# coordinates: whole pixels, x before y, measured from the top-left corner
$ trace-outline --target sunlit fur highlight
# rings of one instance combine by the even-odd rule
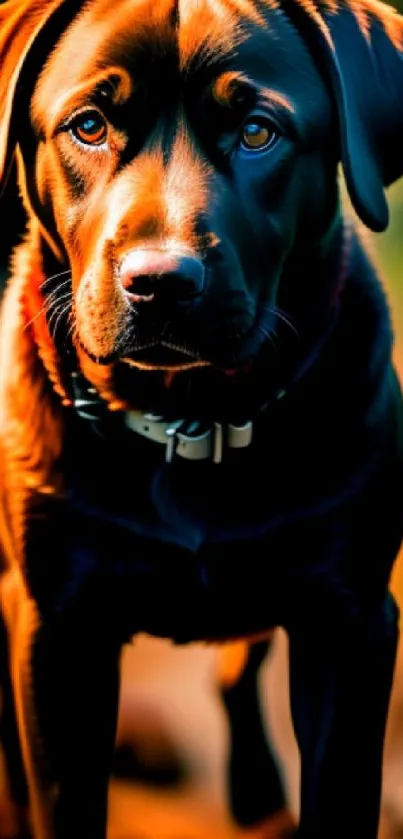
[[[59,400],[67,399],[53,345],[41,309],[43,302],[38,290],[41,274],[40,266],[33,260],[30,266],[15,265],[15,271],[23,278],[8,293],[3,311],[2,341],[18,344],[16,355],[18,361],[13,376],[9,380],[10,371],[2,371],[0,386],[4,437],[12,442],[16,453],[25,451],[19,468],[27,475],[39,471],[37,483],[45,487],[52,483],[46,466],[39,469],[38,463],[49,463],[56,458],[59,444],[59,426],[54,417],[54,408],[49,409],[46,453],[39,451],[38,432],[30,405],[53,405],[46,393],[45,381],[50,381]],[[257,25],[263,25],[262,15],[254,3],[247,0],[182,0],[178,7],[180,26],[179,36],[182,63],[186,64],[200,49],[200,37],[204,51],[215,53],[221,49],[232,48],[240,36],[240,24],[250,21]],[[6,124],[10,114],[14,90],[25,54],[44,22],[60,4],[61,0],[32,0],[24,3],[19,0],[9,0],[0,10],[0,61],[2,69],[0,79],[1,123]],[[316,3],[311,0],[295,0],[317,24],[327,39],[332,41],[324,15],[335,14],[344,7],[351,10],[363,35],[368,38],[372,17],[380,21],[393,44],[402,49],[403,24],[394,9],[375,0],[352,0],[348,3],[338,3],[334,0]],[[163,222],[172,234],[186,202],[186,196],[180,181],[171,176],[170,185],[172,191],[168,210],[163,212]],[[98,367],[86,358],[82,365],[91,368],[91,377],[113,403],[113,395],[110,390],[110,370]],[[143,3],[145,16],[151,10],[162,22],[174,9],[174,3],[160,1],[156,4]],[[183,136],[176,146],[176,157],[184,163],[192,157],[192,150]],[[14,420],[11,428],[7,416],[7,405],[12,405],[14,415],[21,416],[25,439],[18,442],[19,424]],[[191,213],[185,206],[186,238],[192,243]],[[204,200],[201,185],[199,172],[195,177],[197,194]],[[145,211],[139,230],[143,236],[147,229],[147,215]],[[44,372],[33,380],[33,371],[38,369],[38,356]],[[268,0],[260,5],[270,11],[275,4]],[[195,25],[195,15],[199,20],[199,26]]]
[[[233,48],[245,35],[239,26],[248,22],[261,26],[267,25],[267,18],[258,11],[256,3],[251,0],[192,0],[182,0],[180,7],[184,28],[180,48],[183,66],[200,50],[200,39],[204,45],[204,49],[213,54]],[[359,28],[366,40],[370,41],[371,19],[379,20],[392,43],[399,50],[403,50],[403,22],[396,9],[377,0],[309,0],[294,0],[295,4],[300,6],[318,27],[331,47],[333,47],[331,32],[325,18],[327,14],[336,14],[344,8],[350,10],[356,19]],[[208,34],[200,36],[200,30],[194,24],[195,8],[203,21],[203,29],[208,29]],[[281,7],[281,3],[276,0],[262,0],[261,6],[265,6],[269,12],[276,8]],[[221,29],[226,26],[226,35]]]
[[[234,47],[246,34],[248,23],[259,26],[266,25],[267,18],[262,11],[268,12],[281,5],[274,0],[263,0],[258,4],[250,0],[163,0],[150,4],[149,0],[127,0],[127,10],[133,9],[133,3],[144,25],[165,28],[176,17],[176,22],[182,67],[197,55],[212,56]],[[0,100],[1,104],[0,121],[6,127],[11,111],[13,94],[25,55],[45,22],[61,4],[62,0],[9,0],[0,9]],[[318,26],[331,45],[331,36],[325,17],[348,8],[356,19],[361,32],[368,40],[372,18],[380,21],[391,41],[398,49],[402,49],[403,33],[403,22],[394,9],[376,0],[319,0],[294,0]],[[157,226],[163,236],[178,238],[178,220],[182,213],[181,239],[185,238],[191,247],[195,246],[191,207],[186,207],[187,196],[180,178],[171,174],[169,179],[170,197],[167,204],[158,186],[156,191],[161,211],[153,215],[153,204],[144,199],[142,206],[142,217],[136,220],[138,237],[144,239]],[[67,398],[59,374],[50,336],[46,336],[45,319],[37,314],[37,323],[34,331],[25,331],[39,346],[45,367],[56,391],[62,399]],[[199,197],[199,206],[205,199],[205,172],[198,171],[193,158],[191,169],[194,182],[188,192]],[[193,155],[189,142],[183,135],[177,143],[175,153],[177,161],[182,160],[176,171],[184,171]],[[113,395],[109,390],[110,376],[107,369],[96,370],[100,388],[112,401]],[[106,0],[93,5],[99,24],[105,25],[110,4]],[[150,161],[150,170],[159,171],[161,162],[156,154]],[[43,306],[42,299],[31,295],[30,307]],[[227,77],[227,93],[223,84],[220,96],[225,98],[231,87]],[[96,377],[93,363],[86,359],[85,363],[92,368],[92,380]],[[283,101],[277,104],[290,109],[289,104]],[[5,151],[1,148],[0,167]],[[30,281],[35,285],[35,271]],[[121,95],[128,95],[128,86]],[[273,100],[273,91],[268,95]],[[29,317],[36,315],[30,311]]]
[[[10,0],[0,7],[0,122],[7,126],[10,120],[17,81],[27,53],[37,37],[37,33],[62,3],[62,0],[17,0]],[[6,149],[0,145],[0,180],[3,174],[3,168],[5,164],[5,155]]]
[[[113,233],[118,249],[120,241],[123,248],[145,245],[150,241],[163,248],[176,243],[179,250],[191,252],[198,249],[199,243],[195,230],[195,223],[198,216],[206,207],[208,198],[208,190],[209,166],[197,154],[183,125],[180,124],[172,147],[168,166],[164,162],[162,149],[156,148],[134,161],[125,179],[125,184],[115,193],[116,199],[119,203],[120,227]],[[112,237],[112,229],[108,235]]]
[[[275,90],[267,88],[264,88],[259,91],[259,95],[260,99],[266,103],[270,107],[275,109],[278,108],[293,113],[295,110],[294,106],[286,96]]]
[[[163,0],[150,4],[149,0],[127,0],[127,10],[132,9],[135,2],[137,12],[145,25],[165,28],[175,17],[182,65],[186,65],[197,55],[213,55],[234,47],[245,35],[248,23],[259,26],[267,25],[267,18],[262,11],[270,12],[279,5],[275,0],[263,0],[258,4],[250,0]],[[10,116],[16,82],[27,51],[45,22],[61,4],[62,0],[9,0],[0,9],[0,99],[1,103],[0,121],[5,126]],[[294,0],[320,28],[330,44],[330,31],[324,16],[337,13],[344,8],[349,9],[354,16],[364,37],[369,38],[371,19],[375,18],[380,21],[392,43],[401,50],[403,37],[403,22],[394,9],[376,0],[349,0],[345,3],[334,0]],[[137,221],[139,238],[145,238],[155,225],[160,226],[161,236],[178,237],[178,220],[181,216],[181,239],[185,238],[191,247],[195,246],[191,211],[186,206],[187,196],[180,179],[171,174],[168,180],[170,197],[163,211],[153,217],[152,208],[145,199],[141,219]],[[192,156],[191,148],[184,135],[178,142],[175,150],[176,160],[181,162],[176,171],[183,171]],[[196,172],[195,160],[192,160],[191,172],[195,182],[189,192],[200,197],[199,206],[205,199],[205,172]],[[105,24],[109,2],[93,4],[99,16],[99,23]],[[56,381],[55,388],[60,389],[53,361],[48,364]],[[283,101],[277,104],[290,109],[289,103]],[[269,92],[271,101],[275,92]],[[156,166],[155,156],[151,165]],[[128,87],[122,95],[128,95]]]
[[[121,340],[125,335],[131,307],[126,297],[116,274],[116,256],[113,242],[107,239],[102,249],[102,253],[98,259],[93,258],[90,262],[84,275],[80,280],[75,293],[74,310],[75,314],[73,339],[79,340],[96,358],[104,358],[119,350]]]
[[[16,256],[14,262],[14,280],[6,291],[2,309],[0,327],[0,350],[5,358],[12,351],[12,365],[3,366],[0,372],[0,411],[2,478],[2,492],[7,494],[9,545],[13,558],[22,561],[27,506],[32,490],[44,495],[55,494],[61,490],[60,478],[56,465],[62,449],[62,427],[61,404],[66,397],[55,349],[50,339],[37,295],[43,276],[39,255],[34,249],[24,248]]]
[[[217,103],[225,107],[231,107],[238,94],[243,91],[241,89],[251,84],[249,78],[243,73],[236,71],[227,71],[219,76],[213,83],[212,93]]]
[[[370,33],[370,26],[371,16],[379,20],[382,24],[388,37],[397,49],[403,50],[403,22],[396,9],[383,3],[378,0],[350,0],[350,7],[352,12],[356,18],[361,31],[368,40]]]
[[[128,100],[134,89],[133,80],[127,71],[120,67],[111,66],[107,71],[103,70],[91,75],[85,82],[71,89],[65,97],[54,97],[52,112],[47,114],[47,130],[51,134],[56,130],[58,123],[75,109],[80,107],[88,95],[103,84],[110,89],[110,101],[116,105],[121,104]],[[45,131],[37,101],[34,95],[31,107],[31,117],[34,126],[39,133]],[[112,77],[116,80],[115,84],[111,81]]]
[[[103,359],[115,353],[127,332],[131,308],[119,279],[119,266],[125,254],[133,248],[151,246],[192,254],[199,252],[201,247],[196,230],[196,220],[208,204],[209,167],[196,153],[183,124],[179,124],[172,146],[168,164],[164,160],[162,149],[157,147],[133,161],[121,180],[117,177],[114,188],[108,195],[107,205],[98,207],[87,230],[82,228],[75,247],[76,252],[83,237],[86,242],[86,259],[72,257],[73,287],[75,298],[75,336],[93,357]],[[92,215],[86,208],[90,222]]]
[[[178,35],[181,63],[184,68],[197,54],[206,57],[233,49],[245,36],[241,25],[250,22],[259,25],[266,25],[265,17],[259,9],[266,7],[268,13],[279,4],[274,0],[261,0],[259,5],[252,0],[177,0],[161,0],[150,4],[149,0],[135,0],[141,26],[141,12],[144,25],[165,25],[175,12],[179,22]],[[9,0],[0,9],[0,65],[2,69],[0,76],[0,123],[7,125],[10,118],[14,93],[18,75],[26,54],[45,22],[61,4],[62,0]],[[380,21],[394,46],[401,50],[403,46],[403,22],[395,9],[377,0],[303,0],[294,0],[317,25],[328,42],[332,46],[330,30],[324,16],[335,13],[344,8],[349,9],[354,16],[364,37],[369,41],[371,18]],[[99,13],[93,17],[104,25],[109,3],[98,3]],[[0,147],[0,174],[4,165],[5,149]],[[133,0],[127,0],[127,9],[133,9]]]
[[[317,3],[312,0],[294,0],[296,5],[300,5],[312,20],[316,23],[330,45],[333,45],[330,29],[324,17],[327,14],[335,14],[344,9],[349,10],[355,17],[360,30],[365,38],[370,42],[370,28],[372,19],[378,20],[383,26],[386,33],[395,47],[399,50],[403,50],[403,21],[396,9],[377,0],[330,0],[321,0]]]
[[[182,0],[181,9],[184,22],[191,21],[196,9],[203,17],[203,27],[209,28],[209,35],[204,37],[206,47],[212,54],[230,48],[235,44],[237,39],[242,40],[240,24],[250,22],[262,26],[267,25],[267,18],[258,11],[256,3],[251,0],[192,0]],[[396,9],[377,0],[312,0],[294,0],[316,24],[323,34],[330,46],[333,46],[330,30],[324,16],[329,13],[336,14],[344,8],[349,9],[356,19],[360,30],[366,39],[370,40],[371,19],[376,19],[380,21],[392,43],[400,51],[403,47],[403,22]],[[200,36],[198,28],[190,23],[186,27],[181,46],[182,61],[185,65],[187,60],[198,51],[197,40]],[[269,12],[282,5],[276,0],[262,0],[259,6],[265,6]],[[223,35],[220,27],[226,25],[229,35]]]
[[[227,71],[219,76],[214,82],[212,92],[217,103],[223,107],[230,108],[236,106],[239,97],[245,90],[254,91],[257,97],[269,107],[275,110],[280,109],[293,113],[295,109],[293,105],[285,95],[274,89],[256,86],[246,75],[235,71]]]
[[[241,22],[249,21],[262,27],[265,23],[264,17],[250,0],[179,0],[178,7],[178,17],[179,21],[178,38],[181,68],[184,68],[194,60],[205,61],[222,53],[227,53],[234,49],[243,39],[245,35],[241,28]]]
[[[196,152],[183,124],[179,126],[177,136],[173,146],[171,159],[167,171],[167,175],[164,181],[165,217],[165,223],[169,238],[175,239],[179,237],[190,250],[198,250],[199,244],[195,230],[195,221],[206,208],[209,194],[208,184],[210,168]]]

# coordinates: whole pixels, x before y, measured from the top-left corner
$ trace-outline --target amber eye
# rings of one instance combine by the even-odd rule
[[[270,146],[276,137],[276,133],[273,127],[266,121],[250,120],[244,124],[241,137],[241,145],[245,150],[260,151]]]
[[[80,114],[76,119],[72,128],[73,135],[81,142],[88,145],[100,145],[106,140],[107,134],[107,124],[103,116],[97,111],[93,110]]]

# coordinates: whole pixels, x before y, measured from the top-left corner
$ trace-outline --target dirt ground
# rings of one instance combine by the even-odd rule
[[[160,726],[170,737],[175,748],[189,770],[189,780],[182,790],[174,792],[160,791],[144,786],[114,782],[111,789],[110,802],[110,839],[211,839],[232,839],[246,835],[232,825],[227,813],[224,769],[227,744],[226,721],[215,688],[215,675],[218,655],[216,650],[197,646],[184,649],[147,638],[141,638],[126,651],[123,664],[124,683],[120,737],[137,740],[139,736],[153,739],[153,729]],[[286,639],[279,633],[270,663],[262,675],[262,692],[265,704],[270,711],[270,726],[275,742],[287,764],[287,779],[291,798],[296,806],[298,781],[298,757],[290,724],[287,692]]]

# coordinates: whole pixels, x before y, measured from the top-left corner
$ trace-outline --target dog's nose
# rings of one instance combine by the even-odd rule
[[[148,302],[154,299],[161,299],[175,303],[188,302],[201,295],[204,288],[204,267],[201,261],[195,257],[160,250],[144,249],[135,249],[125,256],[120,267],[120,280],[125,290],[131,295],[134,302]]]

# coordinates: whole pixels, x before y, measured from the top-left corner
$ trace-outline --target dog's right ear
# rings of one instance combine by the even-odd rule
[[[60,34],[77,10],[78,3],[73,0],[6,0],[0,7],[0,186],[7,177],[18,140],[18,109],[24,107],[22,94],[24,85],[28,80],[27,65],[40,39],[41,43],[41,54],[40,59],[43,64],[43,57],[48,55],[55,42],[55,33]]]

